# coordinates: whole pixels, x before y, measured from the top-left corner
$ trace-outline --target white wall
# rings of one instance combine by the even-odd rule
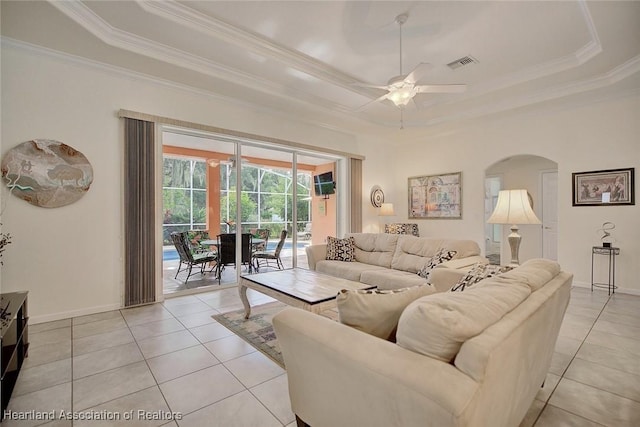
[[[24,141],[41,138],[61,141],[81,151],[90,161],[94,170],[94,181],[88,193],[76,203],[57,209],[38,208],[12,196],[4,195],[7,206],[2,218],[3,230],[15,236],[3,257],[2,278],[3,291],[29,290],[30,314],[34,322],[79,315],[120,307],[123,283],[122,208],[123,130],[117,115],[119,109],[132,110],[230,129],[358,153],[356,138],[346,134],[271,115],[217,99],[116,72],[104,70],[78,62],[13,45],[2,44],[2,148],[3,152]]]
[[[407,219],[406,185],[408,176],[463,171],[463,220],[419,220],[421,235],[473,239],[481,245],[484,239],[483,206],[485,169],[500,159],[524,153],[547,158],[558,164],[559,200],[558,206],[559,228],[558,259],[564,270],[575,274],[574,283],[585,286],[590,283],[591,261],[591,247],[601,244],[596,230],[606,221],[615,222],[617,243],[621,250],[617,265],[617,284],[626,291],[640,294],[640,200],[635,206],[572,207],[572,172],[632,167],[640,174],[640,145],[637,138],[640,133],[640,96],[636,95],[620,99],[604,100],[589,105],[562,110],[557,109],[519,115],[515,114],[503,119],[484,118],[473,123],[459,124],[454,132],[442,136],[431,137],[400,150],[396,147],[397,157],[394,161],[396,175],[389,191],[397,194],[400,203],[395,212],[402,214],[400,221]],[[380,170],[386,166],[383,158],[377,164],[367,161],[368,170]],[[364,220],[370,224],[375,223],[377,218],[370,215]]]

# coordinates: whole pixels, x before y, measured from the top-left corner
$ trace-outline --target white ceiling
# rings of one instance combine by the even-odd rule
[[[375,103],[363,110],[358,109],[386,92],[357,86],[353,83],[386,84],[390,78],[399,74],[399,29],[394,20],[398,14],[408,12],[409,20],[403,27],[403,74],[422,62],[433,64],[428,74],[418,82],[424,84],[467,83],[468,91],[458,94],[419,94],[404,112],[405,127],[425,128],[435,124],[570,100],[586,102],[585,95],[624,94],[640,89],[640,1],[551,1],[541,2],[511,1],[427,1],[415,2],[393,1],[123,1],[15,2],[2,0],[2,37],[57,50],[191,87],[212,94],[345,129],[374,129],[379,126],[398,128],[400,111],[388,101]],[[445,65],[469,54],[479,62],[454,70]]]

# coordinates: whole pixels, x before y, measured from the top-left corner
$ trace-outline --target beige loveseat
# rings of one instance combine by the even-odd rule
[[[453,259],[437,266],[431,274],[429,282],[439,291],[448,290],[466,271],[471,266],[479,262],[487,263],[486,258],[480,256],[480,248],[476,242],[469,240],[440,239],[381,233],[352,233],[345,236],[354,238],[355,246],[355,262],[326,260],[327,244],[310,245],[306,249],[309,268],[318,272],[376,286],[380,289],[396,289],[427,284],[427,280],[417,274],[429,259],[441,249],[457,251]]]
[[[272,319],[281,348],[288,376],[291,405],[296,416],[313,427],[367,426],[394,427],[431,426],[514,427],[519,425],[545,380],[563,317],[569,300],[572,275],[562,271],[556,262],[545,260],[530,260],[520,267],[496,277],[485,279],[463,292],[442,292],[419,298],[405,308],[398,323],[397,343],[386,341],[324,317],[298,309],[286,308]]]

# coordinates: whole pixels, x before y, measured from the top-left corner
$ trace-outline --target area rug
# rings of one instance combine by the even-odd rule
[[[252,307],[249,319],[244,319],[244,309],[229,312],[211,316],[216,320],[257,349],[283,368],[285,368],[283,359],[276,335],[273,329],[272,322],[273,316],[288,306],[279,302],[273,302],[266,304]],[[338,316],[336,309],[324,311],[321,315],[336,320]]]
[[[275,315],[287,306],[279,301],[251,308],[251,314],[248,320],[244,318],[244,309],[232,311],[225,313],[212,316],[213,318],[267,356],[279,365],[284,368],[284,362],[271,321],[274,315]]]

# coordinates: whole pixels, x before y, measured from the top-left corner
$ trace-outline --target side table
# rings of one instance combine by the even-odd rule
[[[616,286],[615,283],[615,257],[620,254],[620,249],[615,247],[594,246],[592,249],[591,272],[591,291],[595,287],[607,288],[608,294],[615,293]],[[604,255],[608,256],[608,283],[594,282],[594,259],[595,255]]]

